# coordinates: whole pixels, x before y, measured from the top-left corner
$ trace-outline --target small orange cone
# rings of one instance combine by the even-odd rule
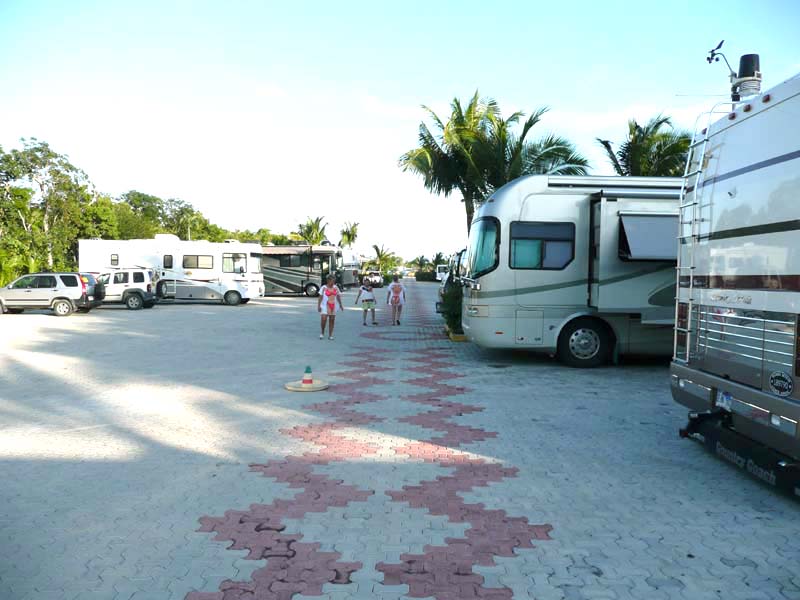
[[[330,386],[328,383],[322,380],[314,380],[310,366],[307,366],[304,372],[302,379],[298,381],[289,382],[285,384],[285,388],[290,391],[308,392],[319,391],[326,389]]]

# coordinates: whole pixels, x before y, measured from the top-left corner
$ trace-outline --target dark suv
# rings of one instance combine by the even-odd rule
[[[71,272],[69,273],[38,273],[22,276],[0,290],[0,312],[19,313],[26,309],[51,309],[58,316],[67,316],[76,310],[86,312],[100,305],[104,296],[104,285],[97,281],[93,275]]]

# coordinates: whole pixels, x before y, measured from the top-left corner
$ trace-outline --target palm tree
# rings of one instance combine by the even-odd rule
[[[419,270],[423,270],[429,265],[429,261],[424,255],[420,255],[409,262],[409,266],[413,267]]]
[[[448,262],[445,258],[443,253],[441,252],[437,252],[431,261],[431,263],[435,266],[441,264],[445,264]]]
[[[547,108],[540,108],[526,119],[518,136],[511,130],[525,114],[517,111],[504,120],[498,112],[486,116],[489,123],[486,135],[480,139],[476,149],[479,159],[486,170],[486,190],[487,196],[509,182],[526,175],[539,174],[586,175],[589,161],[576,151],[575,146],[564,138],[551,134],[537,141],[528,141],[527,137],[531,130],[541,119]]]
[[[373,245],[373,249],[375,253],[375,258],[370,260],[369,263],[382,273],[391,268],[400,264],[401,264],[402,260],[392,252],[382,246]]]
[[[471,224],[476,204],[486,199],[496,189],[520,176],[540,173],[585,174],[589,162],[577,152],[572,144],[563,138],[551,135],[534,142],[527,140],[528,134],[547,109],[539,109],[526,120],[519,136],[510,130],[525,114],[516,111],[507,119],[503,120],[498,104],[493,100],[479,100],[477,90],[465,109],[457,98],[452,101],[450,118],[446,123],[427,107],[423,107],[438,130],[437,136],[433,134],[424,122],[419,125],[419,146],[400,157],[399,166],[405,171],[409,170],[423,177],[425,187],[433,193],[447,196],[456,189],[461,192],[466,212],[468,231]]]
[[[423,106],[438,130],[437,136],[433,134],[424,122],[419,127],[419,147],[406,152],[399,160],[399,166],[405,171],[410,171],[422,176],[425,188],[434,193],[448,196],[455,190],[460,191],[465,207],[468,231],[470,227],[475,207],[475,201],[483,198],[483,187],[480,167],[473,161],[472,148],[475,140],[483,136],[486,128],[486,115],[497,110],[497,105],[493,100],[485,101],[479,99],[477,90],[464,109],[456,97],[451,103],[451,116],[445,124],[431,108]]]
[[[312,220],[309,216],[306,223],[298,225],[298,229],[296,233],[307,245],[320,245],[326,238],[325,229],[328,225],[322,223],[324,217],[318,217]]]
[[[346,222],[340,232],[341,238],[339,244],[340,247],[350,247],[356,241],[358,234],[358,227],[359,223],[352,223]]]
[[[616,173],[622,176],[681,176],[683,172],[691,137],[688,132],[672,129],[671,118],[658,115],[643,126],[638,124],[634,119],[628,120],[628,136],[615,154],[610,141],[597,139],[598,143],[603,146]]]

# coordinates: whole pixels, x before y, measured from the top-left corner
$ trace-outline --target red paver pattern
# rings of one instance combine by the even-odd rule
[[[351,382],[330,386],[339,399],[311,404],[303,407],[331,418],[329,422],[297,426],[280,432],[316,446],[316,450],[259,465],[251,465],[251,470],[301,490],[291,500],[279,499],[268,505],[253,504],[248,511],[227,511],[223,517],[202,517],[200,531],[216,533],[215,541],[231,541],[230,549],[249,550],[248,559],[268,559],[266,566],[253,572],[251,582],[224,581],[217,592],[191,592],[185,600],[289,599],[298,594],[310,596],[323,594],[323,584],[349,584],[351,573],[364,567],[360,562],[343,562],[339,552],[321,552],[319,543],[303,541],[303,534],[285,532],[284,519],[298,519],[307,514],[366,500],[373,493],[314,472],[314,466],[361,458],[378,453],[378,446],[348,438],[341,430],[380,422],[386,419],[354,408],[389,398],[366,388],[386,383],[379,376],[381,359],[396,359],[401,352],[380,347],[350,354],[351,359],[340,364],[351,369],[330,374]],[[422,349],[403,352],[414,365],[405,369],[422,376],[405,382],[424,389],[418,393],[404,395],[400,399],[432,409],[398,420],[435,431],[436,436],[394,447],[394,453],[452,469],[452,474],[385,493],[394,500],[448,519],[452,523],[469,523],[463,538],[446,538],[444,546],[425,546],[423,554],[402,554],[398,564],[378,563],[375,568],[384,574],[384,585],[408,584],[410,597],[431,597],[441,600],[480,598],[509,599],[513,595],[509,588],[485,588],[483,577],[472,570],[477,565],[494,565],[494,556],[513,557],[515,548],[532,548],[532,540],[549,540],[550,525],[530,525],[525,517],[509,517],[504,510],[490,510],[480,503],[467,504],[458,494],[515,476],[517,469],[476,458],[459,449],[463,445],[496,437],[497,433],[452,422],[455,417],[480,412],[483,408],[444,399],[464,394],[468,389],[447,383],[459,376],[451,371],[455,365],[444,360],[449,352],[439,349]],[[435,333],[409,334],[398,329],[387,332],[367,331],[361,336],[373,340],[430,340],[443,338]],[[410,323],[423,324],[432,315],[414,318]]]

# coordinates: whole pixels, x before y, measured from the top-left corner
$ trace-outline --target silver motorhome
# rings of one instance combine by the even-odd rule
[[[597,366],[623,353],[669,354],[672,335],[678,206],[681,178],[557,176],[540,175],[517,179],[498,190],[478,211],[471,227],[467,252],[462,327],[470,340],[484,347],[525,349],[557,354],[562,361],[574,366]]]
[[[674,355],[671,367],[671,383],[674,400],[691,409],[689,425],[681,433],[704,440],[720,457],[751,456],[739,465],[772,485],[783,481],[786,489],[800,495],[800,385],[800,330],[797,323],[800,310],[800,107],[800,74],[762,94],[754,84],[760,80],[757,55],[744,55],[738,74],[732,73],[733,99],[699,118],[688,163],[682,202]],[[756,448],[755,454],[746,454],[744,447]]]
[[[304,293],[309,296],[316,296],[323,285],[328,274],[334,274],[338,284],[342,286],[342,252],[339,247],[328,245],[287,245],[281,246],[271,245],[262,247],[262,268],[266,294],[280,294],[285,293],[300,294]]]

